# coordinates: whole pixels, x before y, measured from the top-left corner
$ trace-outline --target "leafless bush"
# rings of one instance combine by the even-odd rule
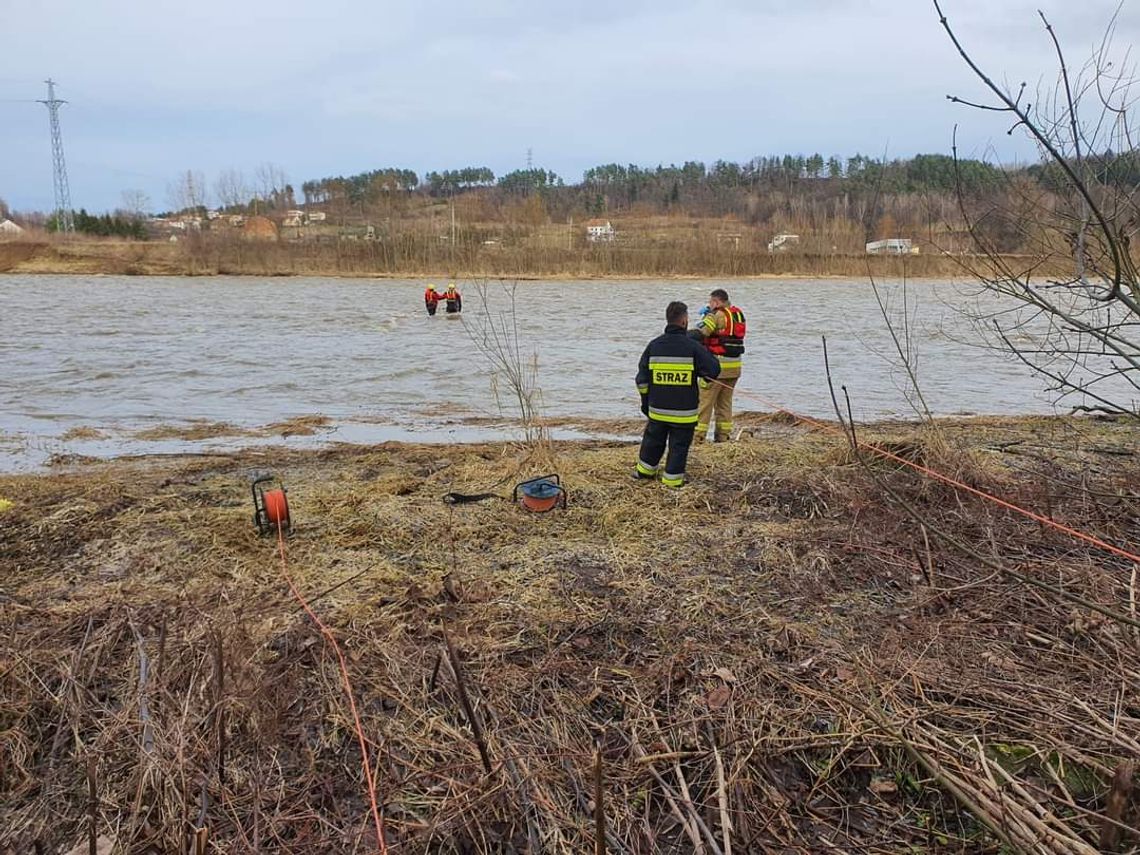
[[[541,391],[538,384],[538,355],[536,350],[530,349],[520,336],[517,307],[517,282],[500,281],[498,289],[492,289],[487,280],[478,280],[472,283],[479,302],[476,324],[464,327],[479,351],[492,367],[492,386],[500,412],[504,411],[504,395],[511,406],[515,407],[529,445],[548,440],[547,430],[541,416]]]
[[[1135,152],[1134,65],[1114,63],[1112,45],[1115,17],[1106,30],[1102,42],[1083,66],[1071,71],[1058,37],[1043,12],[1040,19],[1056,53],[1056,83],[1038,88],[1033,102],[1024,82],[1016,88],[997,84],[965,48],[935,0],[941,24],[967,65],[988,91],[989,100],[978,102],[950,95],[950,101],[1004,116],[1013,123],[1008,133],[1024,133],[1040,150],[1039,183],[1010,179],[1008,200],[1001,208],[980,209],[959,189],[960,206],[970,234],[987,263],[971,270],[986,290],[999,299],[999,310],[979,313],[993,344],[1009,352],[1047,380],[1057,402],[1067,402],[1074,409],[1140,417],[1140,277],[1129,245],[1138,223],[1137,192],[1140,187],[1140,159]],[[1002,255],[1003,233],[1012,229],[1020,232],[1019,241],[1030,249],[1021,259]],[[1050,276],[1043,272],[1068,268],[1068,275]],[[1062,254],[1068,258],[1064,268],[1058,267]]]
[[[913,295],[904,265],[904,273],[897,287],[888,287],[879,283],[872,272],[867,275],[883,322],[891,340],[891,347],[886,352],[866,342],[865,346],[888,363],[897,382],[897,386],[913,413],[930,425],[934,425],[933,415],[924,395],[919,380],[920,349],[917,338],[919,333],[917,318],[918,301]]]

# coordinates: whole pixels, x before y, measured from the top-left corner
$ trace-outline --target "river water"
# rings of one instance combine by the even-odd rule
[[[848,386],[857,419],[910,416],[899,369],[884,358],[893,348],[867,280],[645,281],[524,281],[511,292],[498,281],[488,282],[485,302],[472,283],[461,283],[466,309],[460,319],[425,315],[421,296],[426,281],[311,278],[213,278],[0,275],[0,471],[35,467],[55,455],[113,455],[212,449],[281,441],[281,436],[254,437],[248,433],[299,416],[323,415],[329,422],[313,437],[289,437],[288,442],[481,439],[505,435],[504,417],[512,416],[506,381],[477,346],[492,326],[516,326],[520,353],[536,355],[544,414],[560,421],[639,418],[633,379],[638,357],[647,340],[662,330],[664,304],[679,298],[698,308],[712,287],[724,286],[749,317],[746,368],[737,398],[739,409],[770,408],[747,394],[756,393],[808,415],[831,415],[820,338],[826,334],[836,381]],[[1042,383],[1018,363],[975,345],[980,336],[960,308],[974,304],[976,287],[948,282],[913,282],[908,285],[920,379],[928,403],[937,414],[996,414],[1052,412]],[[155,428],[177,428],[214,422],[209,439],[156,438]],[[882,284],[900,306],[899,283]],[[561,435],[577,435],[571,424]]]

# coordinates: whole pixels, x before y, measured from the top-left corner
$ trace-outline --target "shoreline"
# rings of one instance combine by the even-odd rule
[[[200,245],[103,240],[0,241],[0,274],[35,275],[89,275],[211,277],[219,276],[347,278],[445,280],[453,270],[460,279],[500,279],[518,281],[684,281],[714,279],[729,281],[786,279],[837,280],[874,276],[916,279],[973,279],[972,269],[987,271],[990,262],[979,256],[772,255],[754,252],[690,256],[682,246],[661,250],[633,246],[552,253],[474,250],[453,262],[437,258],[426,264],[416,264],[412,258],[390,258],[383,246],[354,243],[315,246],[282,242],[203,241]],[[1025,259],[1009,257],[1010,263],[1023,264]]]
[[[0,451],[0,476],[49,475],[78,466],[112,466],[205,457],[268,459],[275,455],[314,454],[365,449],[381,445],[423,448],[473,448],[490,444],[513,446],[522,444],[525,431],[517,421],[494,418],[477,418],[447,422],[431,428],[403,431],[391,425],[371,425],[351,439],[342,435],[342,426],[325,417],[315,414],[255,427],[242,427],[231,423],[202,420],[159,423],[137,431],[115,432],[89,425],[73,427],[57,436],[32,435],[0,432],[0,442],[23,451]],[[557,446],[596,442],[637,444],[645,423],[642,418],[555,418],[543,420],[548,442]],[[1077,425],[1094,424],[1104,416],[1031,413],[1017,414],[976,413],[935,416],[935,425],[944,430],[983,432],[1006,428],[1027,429],[1062,419]],[[735,415],[740,437],[750,438],[776,426],[795,424],[795,420],[780,411],[742,410]],[[921,430],[922,421],[897,415],[859,423],[860,430],[885,431]],[[820,422],[831,424],[831,419],[821,417]]]

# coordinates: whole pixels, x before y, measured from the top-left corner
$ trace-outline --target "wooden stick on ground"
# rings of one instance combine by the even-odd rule
[[[462,669],[459,658],[449,634],[444,630],[444,639],[450,663],[455,677],[460,703],[472,729],[473,737],[479,752],[486,773],[491,774],[492,766],[481,723],[474,709],[468,694]]]
[[[723,838],[725,855],[731,855],[732,851],[731,844],[731,827],[726,783],[723,763],[718,749],[714,741],[712,746],[716,772],[718,799],[721,828]]]
[[[224,787],[225,783],[226,739],[226,731],[224,707],[224,681],[225,673],[224,652],[222,636],[219,632],[216,637],[216,644],[214,654],[214,684],[215,690],[214,711],[218,758],[217,763],[219,785]]]
[[[605,832],[606,825],[605,818],[602,758],[600,745],[595,747],[594,764],[595,841],[595,855],[605,855],[606,851]]]
[[[93,753],[88,755],[87,770],[89,797],[88,814],[89,812],[88,847],[89,855],[97,855],[97,824],[98,810],[96,773],[97,769],[97,760]]]

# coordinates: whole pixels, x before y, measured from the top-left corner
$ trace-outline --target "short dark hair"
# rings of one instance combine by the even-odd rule
[[[684,302],[678,301],[673,301],[668,304],[665,314],[667,323],[675,323],[688,314],[688,306]]]
[[[726,290],[718,288],[711,291],[710,296],[726,303],[730,302],[728,294]]]

